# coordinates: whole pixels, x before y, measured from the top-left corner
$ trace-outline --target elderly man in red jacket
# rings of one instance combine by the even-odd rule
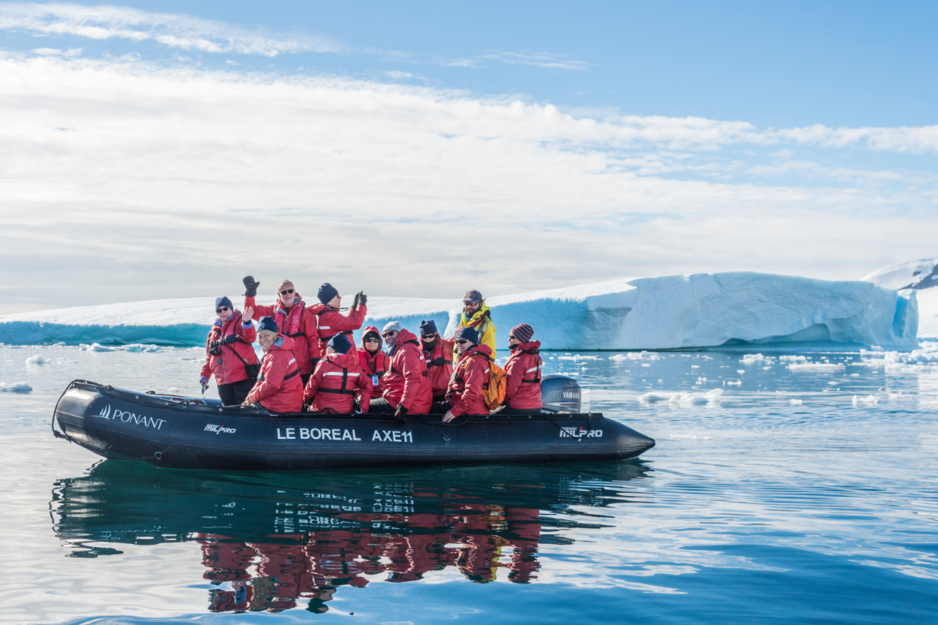
[[[255,298],[259,284],[250,275],[242,279],[245,286],[245,310],[253,306],[255,320],[264,317],[272,317],[283,335],[293,339],[293,350],[301,376],[301,384],[305,385],[321,355],[319,335],[315,316],[305,303],[291,281],[283,280],[278,287],[278,298],[276,303],[268,306],[256,305]]]
[[[258,332],[258,341],[265,353],[256,385],[250,392],[243,405],[248,406],[258,403],[272,413],[299,413],[303,405],[303,388],[300,377],[300,371],[292,350],[294,342],[290,337],[279,335],[276,323],[271,317],[265,317],[260,320]]]
[[[206,359],[201,372],[200,382],[203,392],[207,389],[211,375],[215,376],[218,393],[223,405],[240,405],[255,384],[258,362],[252,345],[256,338],[256,333],[251,318],[253,310],[246,307],[244,314],[234,309],[231,300],[226,297],[216,298],[216,311],[218,318],[209,332],[206,344]],[[254,371],[248,372],[250,366]]]
[[[499,413],[523,415],[540,413],[542,405],[541,392],[541,369],[544,363],[539,355],[540,341],[532,341],[534,331],[530,325],[523,323],[512,328],[509,335],[509,343],[511,354],[505,366],[507,377],[505,406]]]
[[[444,415],[443,422],[449,422],[462,415],[487,415],[491,412],[485,404],[483,393],[488,387],[490,368],[493,357],[491,348],[487,345],[479,345],[480,336],[474,328],[462,327],[455,336],[456,348],[459,355],[447,396],[450,408]]]
[[[361,371],[357,355],[351,352],[352,344],[344,335],[340,334],[333,337],[327,345],[325,358],[321,359],[305,388],[304,402],[311,403],[311,411],[345,414],[353,413],[356,395],[360,398],[361,411],[367,414],[372,391],[372,379]]]
[[[372,412],[386,413],[393,412],[396,418],[402,419],[408,414],[427,414],[432,404],[432,396],[431,385],[421,347],[415,335],[402,327],[399,322],[394,321],[385,325],[382,334],[388,347],[387,353],[390,358],[390,368],[383,378],[386,386],[383,398],[372,401]]]

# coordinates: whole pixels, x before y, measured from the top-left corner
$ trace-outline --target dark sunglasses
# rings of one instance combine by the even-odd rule
[[[469,341],[464,339],[460,339],[456,341],[459,344],[464,344],[469,343]]]
[[[390,331],[386,333],[383,333],[382,336],[386,338],[388,337],[395,336],[399,333],[395,331]]]
[[[289,289],[287,290],[282,290],[279,292],[283,295],[293,294],[294,293],[294,289]]]
[[[229,310],[229,307],[225,306],[223,306],[216,309],[216,313],[221,313]]]
[[[379,342],[379,339],[375,337],[368,337],[364,339],[364,342],[368,343],[375,342]]]
[[[512,335],[509,335],[509,340],[518,340],[516,336]]]

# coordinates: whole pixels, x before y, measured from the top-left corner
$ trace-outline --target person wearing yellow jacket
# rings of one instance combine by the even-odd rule
[[[490,310],[480,292],[476,290],[469,290],[463,299],[464,307],[457,330],[466,327],[474,328],[480,337],[479,344],[489,346],[494,357],[496,350],[496,329],[491,317]]]

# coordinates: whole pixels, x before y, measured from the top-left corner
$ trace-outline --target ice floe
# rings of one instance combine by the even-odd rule
[[[13,383],[8,383],[0,382],[0,392],[25,393],[29,393],[33,390],[31,386],[25,382]]]

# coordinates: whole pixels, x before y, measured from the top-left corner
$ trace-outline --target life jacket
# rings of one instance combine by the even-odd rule
[[[444,340],[437,333],[437,341],[432,350],[428,351],[424,348],[423,353],[424,357],[431,381],[434,396],[445,394],[453,370],[454,360],[452,356],[453,350],[450,346],[451,341]]]

